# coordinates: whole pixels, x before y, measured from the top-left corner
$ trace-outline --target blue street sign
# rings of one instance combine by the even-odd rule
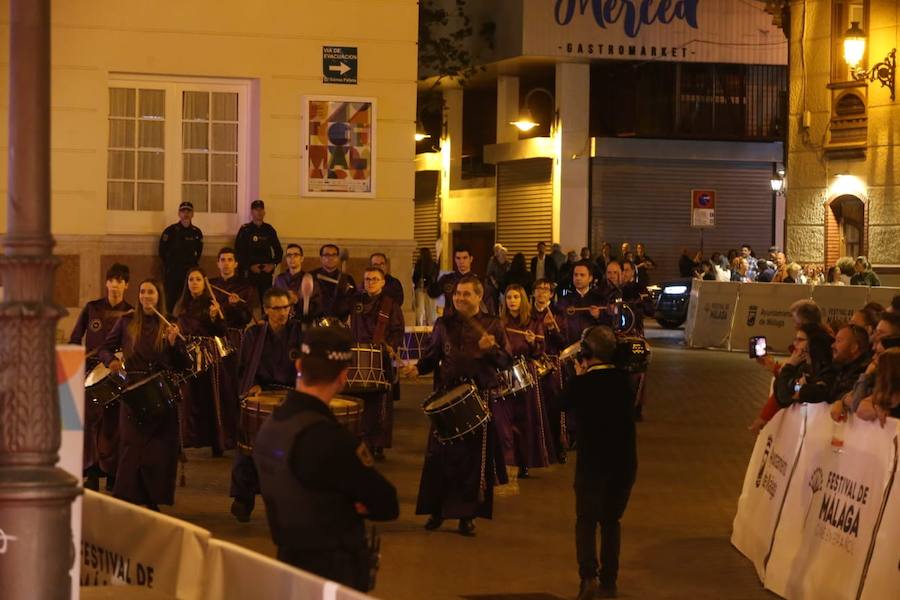
[[[323,83],[342,84],[357,84],[358,64],[358,47],[329,46],[323,46]]]

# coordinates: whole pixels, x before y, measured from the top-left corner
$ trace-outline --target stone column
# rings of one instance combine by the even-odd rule
[[[556,77],[555,96],[558,115],[559,157],[558,174],[555,174],[555,202],[558,195],[558,214],[554,205],[554,221],[553,238],[560,243],[564,252],[572,248],[577,252],[584,246],[588,245],[590,191],[589,187],[590,151],[589,121],[590,99],[590,64],[561,62],[556,64]]]
[[[70,525],[71,503],[79,491],[76,479],[56,467],[61,438],[61,426],[55,362],[55,327],[63,310],[52,303],[53,282],[57,261],[52,255],[53,240],[50,231],[50,0],[10,0],[8,217],[8,230],[0,265],[6,300],[0,305],[0,592],[7,598],[68,599],[71,589],[69,572],[75,553]]]
[[[510,123],[518,118],[520,109],[519,104],[519,78],[515,76],[497,76],[497,111],[496,140],[497,144],[516,142],[519,138],[517,128]]]

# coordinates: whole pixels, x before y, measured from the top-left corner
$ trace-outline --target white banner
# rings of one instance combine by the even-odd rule
[[[79,345],[56,345],[56,359],[58,392],[62,430],[58,467],[68,472],[80,482],[82,478],[83,467],[84,407],[84,347]],[[79,547],[81,540],[82,498],[78,495],[71,507],[71,524],[74,546]],[[76,560],[70,572],[72,589],[70,598],[77,599],[80,577],[80,562]]]
[[[83,586],[128,585],[146,587],[181,600],[198,600],[213,597],[203,594],[204,558],[210,538],[209,531],[180,520],[89,490],[85,490],[83,518],[83,538],[80,546],[81,582]]]
[[[214,539],[209,542],[206,563],[206,587],[204,597],[219,600],[243,600],[249,598],[277,598],[281,600],[362,600],[371,597],[237,545]]]
[[[884,510],[876,538],[873,552],[865,576],[864,586],[859,600],[880,600],[897,596],[900,591],[900,523],[900,474],[897,470],[898,456],[898,443],[900,443],[900,421],[896,421],[895,430],[898,434],[893,439],[893,452],[894,474],[891,487],[885,491]]]
[[[859,310],[867,303],[869,295],[868,288],[863,286],[838,286],[818,285],[813,287],[812,300],[820,307],[824,321],[829,324],[844,323],[849,323],[855,311]]]
[[[880,424],[851,419],[842,425],[831,421],[828,404],[807,405],[807,427],[795,473],[788,491],[769,560],[766,567],[765,587],[790,600],[836,600],[856,597],[881,508],[884,491],[892,472],[894,428],[882,428]]]
[[[769,350],[776,352],[786,352],[794,337],[794,324],[789,311],[790,307],[796,300],[811,298],[811,286],[798,284],[747,283],[741,285],[731,333],[731,348],[738,349],[746,348],[750,336],[766,336]]]
[[[583,59],[601,59],[719,63],[766,64],[787,65],[787,42],[784,34],[773,22],[772,16],[764,11],[765,2],[761,0],[737,1],[715,1],[683,0],[673,1],[621,0],[617,2],[577,0],[523,0],[522,5],[522,55],[575,57]],[[512,23],[517,22],[511,15],[498,15]]]
[[[685,338],[688,346],[694,348],[728,348],[732,323],[736,308],[741,284],[736,282],[698,281],[693,282],[687,323],[685,329]]]
[[[765,560],[769,552],[784,500],[801,447],[805,431],[806,406],[796,404],[789,408],[779,411],[759,434],[746,474],[734,521],[731,543],[753,562],[761,582],[765,577]]]

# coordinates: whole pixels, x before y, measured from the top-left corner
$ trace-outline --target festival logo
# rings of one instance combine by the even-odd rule
[[[758,308],[756,305],[751,305],[748,310],[747,325],[751,327],[755,325]]]

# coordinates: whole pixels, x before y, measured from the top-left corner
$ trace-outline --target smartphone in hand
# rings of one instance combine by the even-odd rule
[[[767,355],[767,341],[765,336],[753,336],[749,338],[749,357],[753,359],[761,358]]]

